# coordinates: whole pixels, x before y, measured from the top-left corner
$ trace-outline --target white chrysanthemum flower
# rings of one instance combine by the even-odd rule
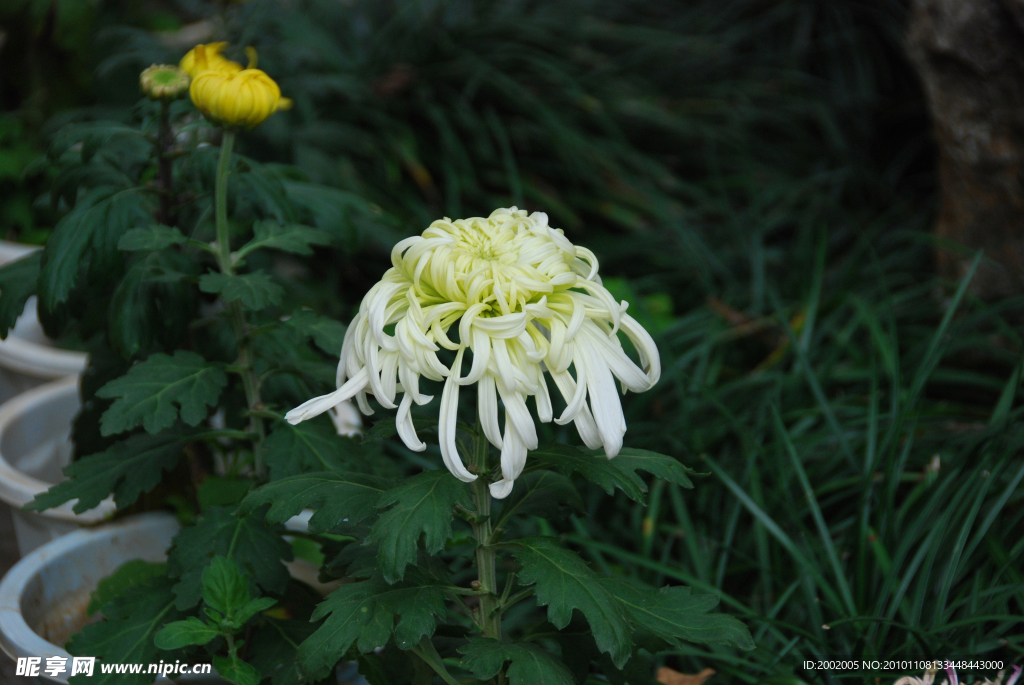
[[[392,266],[365,296],[343,342],[335,392],[309,401],[287,413],[286,419],[294,424],[317,415],[354,396],[364,414],[372,414],[367,393],[388,409],[396,407],[398,433],[410,450],[426,449],[415,433],[410,411],[412,403],[423,405],[433,398],[419,393],[419,377],[445,382],[440,403],[439,444],[446,467],[466,483],[475,480],[458,455],[455,437],[460,386],[477,383],[479,421],[488,440],[501,451],[502,480],[489,485],[494,498],[505,498],[525,465],[528,450],[537,448],[537,432],[526,402],[532,396],[540,421],[573,422],[588,448],[602,447],[610,459],[620,451],[626,427],[615,381],[617,377],[624,391],[641,392],[651,388],[660,378],[660,359],[652,338],[601,285],[596,257],[589,250],[573,245],[560,230],[549,227],[547,214],[510,208],[496,210],[487,218],[435,221],[423,234],[400,241],[392,250]],[[568,406],[561,416],[554,419],[545,373],[551,377]],[[633,363],[623,350],[617,334],[620,330],[632,341],[644,369]],[[448,369],[436,356],[441,347],[455,351],[455,362]],[[499,397],[504,409],[504,433],[499,424]],[[473,354],[468,371],[463,368],[467,350]],[[458,342],[449,335],[455,326]]]

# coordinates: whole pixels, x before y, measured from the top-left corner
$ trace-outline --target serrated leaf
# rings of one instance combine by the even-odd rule
[[[520,642],[504,642],[487,638],[474,638],[458,650],[464,655],[461,663],[462,667],[473,673],[478,679],[489,680],[499,673],[506,662],[511,662],[507,672],[508,682],[512,685],[573,685],[573,677],[568,668],[555,657],[537,645]]]
[[[204,623],[196,617],[190,617],[185,620],[172,622],[164,626],[155,636],[154,642],[159,649],[166,650],[179,649],[188,646],[205,645],[221,634],[217,629]]]
[[[252,599],[236,611],[232,618],[239,629],[245,625],[253,616],[270,608],[277,604],[277,600],[270,597],[261,597]]]
[[[211,293],[219,293],[226,302],[238,301],[248,309],[257,311],[280,302],[284,294],[284,289],[272,280],[268,274],[262,271],[247,274],[235,275],[213,272],[201,276],[199,280],[200,291]]]
[[[576,553],[561,546],[553,537],[532,537],[521,539],[509,544],[522,567],[518,580],[525,585],[536,584],[535,597],[539,605],[548,607],[548,619],[556,628],[561,629],[568,625],[574,609],[579,609],[587,620],[599,649],[609,654],[619,668],[629,659],[631,651],[631,630],[626,610],[613,594],[601,584],[601,578]]]
[[[102,605],[115,599],[123,594],[130,588],[147,583],[157,577],[166,576],[167,564],[148,562],[141,559],[135,559],[126,562],[117,568],[114,573],[101,580],[96,589],[90,594],[90,602],[87,608],[87,614],[91,615],[100,609]]]
[[[280,620],[266,617],[264,625],[247,644],[247,654],[249,662],[262,674],[263,678],[271,678],[271,685],[299,685],[301,675],[299,671],[296,656],[298,645],[311,635],[319,625],[303,620]]]
[[[369,578],[377,574],[377,562],[378,552],[375,546],[365,546],[353,541],[340,550],[322,569],[326,577],[339,578],[343,577],[356,578]]]
[[[186,331],[188,322],[194,318],[195,300],[194,286],[183,280],[187,276],[194,276],[198,267],[185,255],[166,250],[151,253],[143,260],[136,260],[117,286],[108,308],[109,316],[108,332],[112,344],[124,359],[131,359],[151,349],[157,341],[162,348],[173,348]]]
[[[271,482],[250,493],[241,504],[241,511],[245,513],[251,512],[266,504],[272,504],[265,517],[272,523],[281,523],[299,513],[305,508],[313,508],[315,512],[309,523],[309,531],[318,533],[330,531],[346,520],[350,523],[356,523],[376,513],[375,506],[383,493],[387,491],[387,483],[381,479],[371,475],[347,472],[322,472],[298,475]]]
[[[190,426],[196,426],[207,417],[209,407],[216,406],[221,392],[228,382],[227,376],[219,365],[208,362],[199,355],[192,352],[178,350],[171,356],[158,353],[135,365],[123,376],[108,383],[96,393],[98,397],[117,400],[102,416],[101,433],[105,436],[123,432],[142,424],[148,433],[157,433],[174,424],[178,418]]]
[[[104,663],[155,663],[168,655],[161,654],[154,642],[154,637],[164,624],[176,621],[183,616],[175,609],[170,580],[164,576],[132,588],[102,607],[104,621],[87,625],[77,634],[73,636],[66,646],[67,652],[77,656],[95,656]],[[92,676],[79,675],[70,678],[71,685],[149,685],[153,680],[152,674],[103,674],[97,665]]]
[[[213,662],[214,668],[220,676],[227,680],[235,685],[259,685],[261,677],[256,668],[241,659],[228,657],[214,657]]]
[[[558,473],[543,470],[530,473],[517,479],[511,494],[502,502],[500,516],[495,527],[501,527],[514,516],[533,515],[545,518],[564,518],[573,510],[583,514],[585,509],[582,499],[570,480]]]
[[[327,617],[323,625],[300,646],[298,656],[303,672],[314,679],[325,677],[338,661],[353,645],[363,654],[385,645],[393,634],[399,647],[406,650],[433,634],[437,620],[446,616],[444,585],[426,577],[390,585],[379,576],[370,580],[346,584],[333,591],[316,609],[311,619],[315,621]]]
[[[273,249],[307,256],[314,253],[309,245],[327,245],[332,242],[332,238],[329,234],[312,227],[294,224],[282,225],[274,221],[265,220],[254,223],[254,238],[237,251],[239,260],[250,252],[257,249]]]
[[[362,450],[358,440],[339,436],[332,423],[326,417],[322,420],[308,421],[294,426],[285,422],[278,422],[264,443],[264,455],[272,480],[306,472],[341,471],[352,465],[354,457]]]
[[[206,605],[226,616],[233,613],[248,603],[250,598],[248,582],[234,562],[223,556],[213,557],[211,564],[202,571],[202,598]]]
[[[184,610],[195,606],[202,596],[202,573],[215,556],[224,556],[235,562],[240,570],[258,586],[270,593],[280,594],[284,592],[289,578],[286,567],[280,562],[292,560],[291,548],[278,531],[268,527],[258,515],[235,516],[229,508],[212,507],[199,516],[193,526],[183,528],[176,536],[168,556],[169,574],[178,580],[174,587],[178,608]]]
[[[107,232],[106,226],[111,205],[115,198],[125,193],[133,194],[138,192],[137,188],[127,188],[105,185],[88,190],[76,203],[74,209],[58,222],[48,241],[44,252],[39,281],[39,297],[44,306],[51,311],[67,300],[76,284],[87,253],[93,245],[95,235],[99,232]],[[121,226],[125,230],[130,226]]]
[[[123,251],[138,251],[149,250],[154,251],[185,243],[187,238],[179,229],[162,225],[154,225],[148,227],[131,229],[122,235],[118,241],[117,248]]]
[[[708,612],[718,604],[718,597],[710,594],[692,594],[688,587],[665,587],[658,590],[640,585],[629,580],[605,577],[601,582],[625,607],[634,626],[639,630],[650,634],[672,645],[678,645],[682,642],[706,644],[725,644],[748,650],[755,647],[748,629],[735,617],[725,614]]]
[[[303,335],[312,339],[316,346],[329,355],[339,355],[343,343],[346,330],[346,326],[340,322],[328,317],[320,316],[309,310],[296,310],[286,322],[287,325],[293,328]]]
[[[646,502],[647,485],[636,472],[642,470],[687,488],[693,487],[688,475],[694,471],[686,467],[672,457],[640,449],[624,448],[614,459],[607,459],[602,452],[580,449],[557,443],[546,443],[530,453],[532,458],[539,459],[550,467],[568,473],[575,472],[603,488],[608,494],[612,494],[615,488],[621,489],[628,497],[642,504]]]
[[[426,471],[407,479],[381,496],[376,506],[384,510],[373,526],[366,544],[379,544],[379,566],[387,582],[396,582],[403,577],[406,566],[414,562],[420,536],[424,535],[426,551],[430,554],[436,554],[442,550],[451,534],[452,510],[457,503],[467,507],[471,499],[469,487],[446,471]]]
[[[6,339],[8,334],[24,311],[27,301],[35,292],[40,271],[42,252],[37,251],[3,266],[0,270],[0,339]]]
[[[177,428],[157,435],[137,434],[116,443],[106,450],[74,462],[64,468],[64,474],[69,478],[35,497],[25,508],[31,511],[43,511],[77,498],[77,502],[73,508],[76,513],[82,513],[93,508],[112,493],[119,509],[133,504],[143,492],[147,492],[160,483],[163,471],[169,471],[177,464],[186,443],[203,435]]]

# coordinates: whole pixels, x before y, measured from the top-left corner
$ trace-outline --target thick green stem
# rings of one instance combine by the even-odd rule
[[[170,123],[169,104],[167,100],[161,101],[158,125],[157,150],[159,197],[159,222],[172,227],[174,219],[172,212],[173,189],[172,160],[168,155],[173,139]]]
[[[249,412],[251,432],[256,433],[258,437],[253,446],[254,468],[257,477],[262,478],[265,470],[262,454],[262,444],[266,434],[265,424],[258,412],[264,408],[260,396],[258,379],[252,367],[252,354],[249,335],[243,311],[238,301],[228,303],[227,308],[238,343],[238,358],[236,364],[239,368]],[[224,274],[234,275],[234,267],[230,247],[230,235],[227,211],[227,183],[231,167],[231,160],[235,134],[225,130],[223,137],[217,172],[215,194],[215,214],[218,251],[217,255],[219,268]]]
[[[479,428],[475,443],[474,464],[478,479],[472,483],[472,488],[476,510],[476,522],[472,523],[473,532],[478,544],[476,558],[480,588],[483,593],[480,597],[480,616],[479,623],[483,636],[497,639],[501,639],[501,621],[496,574],[496,553],[491,544],[492,531],[491,510],[492,501],[486,477],[490,470],[488,463],[489,443]]]
[[[217,171],[215,191],[215,217],[219,255],[218,259],[222,273],[233,274],[233,267],[230,250],[229,226],[227,212],[227,184],[231,166],[232,151],[234,145],[235,133],[228,131],[224,131]]]

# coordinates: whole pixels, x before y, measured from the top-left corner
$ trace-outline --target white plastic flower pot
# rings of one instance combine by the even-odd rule
[[[40,547],[20,560],[0,582],[0,648],[13,660],[23,657],[40,657],[44,666],[48,657],[71,657],[62,646],[89,621],[86,611],[92,592],[102,580],[127,561],[137,559],[153,562],[162,562],[180,526],[172,514],[156,512],[132,516],[94,529],[83,529],[60,537]],[[339,664],[336,674],[338,685],[369,685],[358,673],[356,662]],[[212,685],[226,682],[212,674],[207,676],[177,676],[175,682],[196,685]],[[48,676],[41,670],[37,683],[68,683],[70,658],[66,669],[58,676]],[[172,683],[162,676],[154,681],[159,685]]]
[[[28,389],[50,380],[82,373],[86,364],[85,353],[57,349],[44,334],[36,313],[36,297],[29,298],[23,313],[5,340],[0,340],[0,403],[5,401]],[[0,241],[0,266],[23,257],[41,248]]]
[[[86,609],[92,592],[100,581],[127,561],[134,559],[162,562],[179,525],[174,517],[165,513],[151,513],[134,516],[97,529],[84,529],[61,537],[39,548],[19,561],[0,582],[0,648],[15,661],[20,657],[41,657],[44,666],[48,657],[70,657],[62,645],[87,622]],[[53,678],[41,672],[38,683],[67,683],[69,675],[67,670]]]
[[[73,513],[72,507],[77,500],[40,513],[23,511],[23,506],[64,478],[62,470],[70,461],[72,455],[71,430],[72,421],[80,406],[77,377],[71,376],[28,390],[0,406],[0,500],[10,506],[19,550],[24,555],[55,538],[83,526],[100,523],[111,517],[117,508],[109,498],[93,509],[82,514]]]

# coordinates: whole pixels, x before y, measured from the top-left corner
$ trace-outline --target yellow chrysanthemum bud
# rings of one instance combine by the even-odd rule
[[[219,42],[202,45],[198,45],[187,53],[178,64],[180,68],[193,78],[203,71],[211,70],[220,72],[235,73],[243,69],[242,65],[226,58],[221,54],[227,46],[228,42]]]
[[[140,86],[143,93],[153,100],[173,100],[183,95],[189,88],[191,79],[186,72],[174,65],[158,65],[154,64],[140,73]]]
[[[232,128],[236,127],[253,128],[280,109],[289,109],[292,101],[282,97],[278,84],[260,69],[245,69],[234,73],[205,71],[195,77],[190,88],[190,94],[193,102],[203,115],[215,123]]]

